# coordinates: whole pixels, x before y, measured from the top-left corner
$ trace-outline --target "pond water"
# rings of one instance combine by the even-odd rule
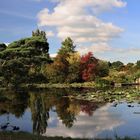
[[[115,136],[124,137],[122,136],[140,137],[140,124],[139,126],[140,118],[140,92],[139,88],[132,87],[134,88],[116,89],[111,89],[97,90],[97,91],[89,89],[64,89],[26,90],[1,90],[0,93],[0,131],[24,131],[32,133],[37,134],[48,136],[59,136],[75,138],[104,138],[108,137],[110,138]]]

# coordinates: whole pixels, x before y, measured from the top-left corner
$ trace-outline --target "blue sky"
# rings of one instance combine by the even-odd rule
[[[72,38],[77,46],[77,50],[83,54],[89,51],[92,51],[96,57],[107,60],[111,61],[120,60],[126,63],[129,62],[135,62],[140,59],[140,48],[139,44],[140,32],[140,25],[139,27],[140,20],[139,15],[140,11],[139,4],[140,6],[140,1],[126,0],[104,0],[104,4],[102,0],[89,0],[85,1],[81,0],[73,1],[75,0],[54,0],[35,0],[0,0],[0,20],[1,18],[0,27],[0,42],[10,43],[15,40],[26,37],[31,36],[31,32],[37,28],[39,28],[46,31],[50,45],[50,53],[55,54],[61,46],[61,41],[68,36]]]

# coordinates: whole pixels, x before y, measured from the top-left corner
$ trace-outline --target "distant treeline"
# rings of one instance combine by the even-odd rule
[[[133,82],[140,77],[140,59],[136,64],[130,63],[126,65],[119,61],[113,62],[113,63],[101,60],[95,58],[92,52],[86,54],[81,56],[76,50],[75,52],[75,47],[73,40],[69,37],[64,40],[55,58],[51,58],[49,54],[49,44],[44,31],[37,30],[32,33],[32,37],[19,40],[12,43],[7,46],[3,43],[0,44],[0,85],[5,86],[13,85],[18,86],[22,84],[38,83],[78,83],[94,81],[95,83],[102,84],[110,84],[114,82],[121,82],[126,83]]]

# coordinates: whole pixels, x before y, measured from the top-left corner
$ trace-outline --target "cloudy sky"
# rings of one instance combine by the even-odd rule
[[[139,16],[140,10],[139,6],[140,2],[139,0],[0,0],[0,42],[9,43],[15,40],[29,36],[31,36],[31,31],[39,28],[46,31],[49,43],[50,43],[50,53],[54,54],[57,52],[61,45],[62,40],[69,36],[73,39],[77,47],[76,49],[82,54],[87,52],[92,51],[95,56],[99,58],[111,61],[120,60],[126,63],[129,62],[135,62],[140,59],[140,48],[139,44],[140,32],[140,25],[139,27],[140,20]]]

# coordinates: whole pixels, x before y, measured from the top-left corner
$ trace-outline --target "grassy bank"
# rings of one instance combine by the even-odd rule
[[[44,84],[46,83],[38,84],[30,84],[22,85],[22,87],[26,87],[27,88],[31,87],[40,88],[94,88],[99,86],[94,82],[85,82],[83,83],[70,83],[72,84],[65,83],[61,83],[63,84],[59,83],[55,84],[50,83]]]
[[[0,140],[91,140],[89,139],[85,139],[87,138],[82,139],[78,138],[71,138],[55,137],[47,137],[34,135],[24,132],[19,132],[15,133],[9,132],[0,132]],[[116,140],[139,140],[135,138],[126,137],[122,138],[120,138],[116,136],[115,139]],[[96,138],[92,140],[111,140],[113,139],[107,138],[100,139]]]

